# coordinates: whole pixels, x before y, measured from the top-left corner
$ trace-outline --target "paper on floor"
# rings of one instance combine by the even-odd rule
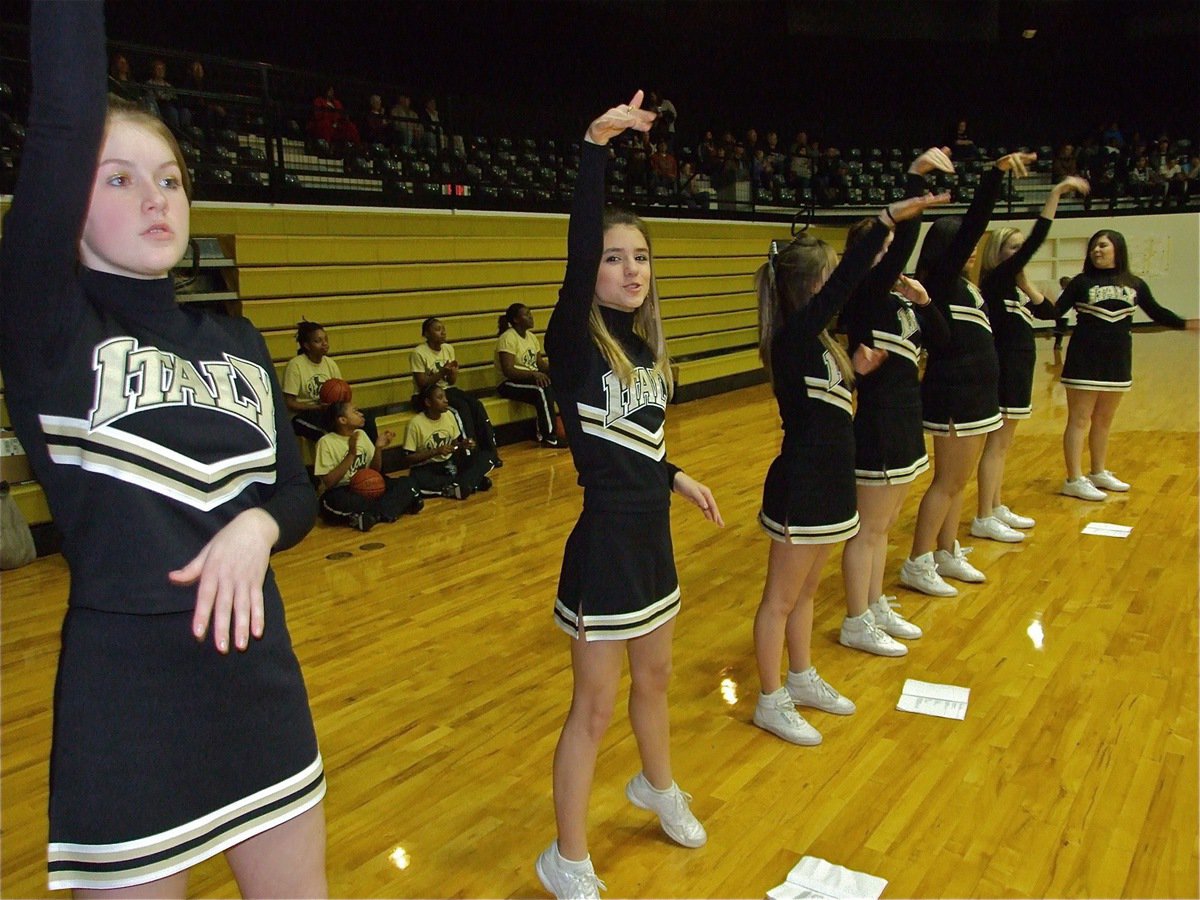
[[[785,882],[766,893],[769,900],[843,900],[878,900],[887,884],[886,879],[851,870],[815,857],[805,856],[789,873]]]
[[[969,688],[925,682],[914,679],[906,679],[897,709],[926,715],[961,720],[965,719],[970,692]]]
[[[1083,534],[1107,536],[1111,537],[1124,538],[1128,537],[1132,530],[1132,526],[1128,526],[1109,523],[1097,522],[1090,522],[1081,530]]]

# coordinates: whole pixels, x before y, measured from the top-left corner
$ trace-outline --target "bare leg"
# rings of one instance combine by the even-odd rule
[[[937,548],[952,550],[962,506],[962,493],[971,473],[975,468],[986,436],[957,437],[952,435],[934,437],[934,475],[930,485],[920,503],[910,558],[914,559]]]
[[[326,830],[322,802],[298,816],[244,841],[227,851],[226,858],[237,880],[241,894],[246,898],[328,898],[325,864]]]
[[[983,452],[978,463],[978,486],[977,517],[984,518],[991,516],[994,509],[1001,504],[1002,487],[1006,456],[1011,446],[1018,420],[1004,418],[1000,429],[987,433]]]
[[[1068,419],[1064,432],[1063,440],[1064,456],[1068,480],[1074,480],[1082,475],[1082,454],[1084,441],[1090,429],[1094,410],[1100,392],[1067,387]]]
[[[675,619],[672,619],[649,634],[630,640],[627,647],[630,664],[631,686],[629,701],[629,716],[640,754],[643,775],[656,790],[668,790],[673,782],[670,759],[669,734],[668,690],[672,667],[672,643]]]
[[[622,641],[586,641],[581,638],[571,642],[574,685],[571,706],[555,751],[553,767],[553,786],[559,853],[571,861],[587,859],[586,820],[598,748],[610,721],[618,688],[625,647]]]
[[[820,580],[822,569],[831,549],[831,545],[825,544],[812,547],[816,554],[807,575],[803,580],[797,602],[786,623],[786,637],[788,650],[789,670],[795,672],[805,672],[811,665],[811,645],[814,597]]]
[[[857,485],[857,504],[860,520],[860,531],[844,545],[842,561],[842,572],[845,589],[847,616],[859,616],[865,612],[870,602],[882,592],[883,564],[886,554],[888,531],[897,509],[897,496],[902,500],[907,491],[907,485],[891,485],[871,486]]]
[[[771,541],[770,546],[767,573],[763,596],[754,621],[755,650],[762,693],[769,695],[781,687],[780,669],[786,632],[790,630],[790,618],[797,605],[803,587],[814,567],[818,572],[829,549],[818,545],[793,544]],[[808,616],[811,630],[811,603]]]
[[[1091,462],[1091,472],[1097,473],[1107,470],[1106,459],[1109,434],[1115,413],[1123,395],[1121,392],[1096,392],[1098,396],[1094,406],[1088,439]]]
[[[887,560],[887,540],[899,517],[909,490],[908,484],[889,487],[889,492],[893,497],[893,505],[883,540],[877,548],[875,557],[872,561],[872,573],[871,577],[869,599],[873,600],[883,595],[883,582]]]
[[[174,898],[181,900],[187,896],[188,878],[189,872],[186,870],[167,877],[131,887],[116,889],[73,889],[72,896],[76,898],[88,898],[88,900],[112,900],[116,897],[138,900],[156,898],[167,900]]]

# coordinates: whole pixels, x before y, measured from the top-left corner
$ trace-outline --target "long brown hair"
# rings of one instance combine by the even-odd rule
[[[123,121],[139,127],[163,140],[170,150],[180,170],[180,178],[189,206],[192,199],[192,183],[187,164],[176,138],[163,121],[139,105],[110,94],[106,122],[106,129],[111,127],[114,122]]]
[[[823,285],[837,264],[837,254],[826,242],[808,235],[801,235],[781,250],[773,241],[768,261],[759,268],[755,277],[759,314],[759,355],[769,377],[773,380],[771,349],[774,339],[785,322],[789,313],[804,308]],[[844,348],[823,328],[818,336],[821,343],[831,355],[847,386],[853,383],[853,368]]]
[[[656,280],[653,274],[653,253],[650,237],[644,221],[631,212],[615,208],[606,208],[603,218],[603,229],[605,233],[611,228],[624,225],[637,229],[645,240],[651,262],[651,275],[647,297],[634,315],[633,330],[646,342],[654,357],[654,368],[666,382],[668,397],[673,393],[673,379],[663,331],[661,312]],[[590,336],[623,385],[631,386],[634,367],[626,352],[612,335],[600,314],[600,308],[594,297],[588,321]]]

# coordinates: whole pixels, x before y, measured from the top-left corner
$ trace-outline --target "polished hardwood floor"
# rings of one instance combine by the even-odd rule
[[[683,502],[673,508],[674,538],[685,604],[676,631],[672,715],[675,774],[710,832],[708,846],[690,851],[669,843],[652,816],[628,805],[622,787],[639,765],[627,715],[619,709],[600,757],[590,820],[592,856],[611,897],[762,897],[806,853],[889,879],[885,897],[1197,897],[1197,813],[1197,333],[1139,332],[1135,337],[1135,387],[1118,413],[1109,464],[1134,490],[1095,504],[1058,496],[1065,403],[1048,341],[1040,340],[1034,419],[1021,425],[1009,464],[1007,499],[1039,522],[1022,545],[970,541],[989,582],[942,601],[893,587],[904,612],[927,631],[902,660],[872,657],[836,645],[842,609],[836,552],[818,595],[813,656],[824,677],[859,704],[855,716],[810,715],[826,739],[817,749],[787,745],[749,723],[757,693],[750,627],[761,589],[768,541],[755,524],[762,479],[781,437],[774,402],[763,385],[669,409],[670,457],[715,490],[728,525],[719,531]],[[275,560],[327,767],[330,892],[343,897],[542,897],[532,861],[553,836],[550,759],[571,691],[567,638],[550,623],[561,549],[581,502],[569,453],[509,446],[493,492],[464,502],[435,501],[419,516],[363,534],[319,525],[303,543]],[[0,770],[0,893],[15,897],[43,896],[51,694],[68,575],[58,556],[3,575]],[[906,677],[971,687],[965,722],[898,713],[896,702]],[[194,869],[190,889],[195,896],[237,896],[228,867],[220,856]],[[894,570],[904,557],[925,475],[910,494],[889,553]],[[1127,540],[1079,534],[1089,520],[1133,525]]]

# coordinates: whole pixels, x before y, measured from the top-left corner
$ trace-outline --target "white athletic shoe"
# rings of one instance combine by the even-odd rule
[[[871,603],[870,608],[876,623],[881,629],[894,638],[913,639],[919,639],[924,635],[920,627],[908,621],[895,611],[899,605],[895,603],[896,597],[882,594],[878,599]]]
[[[638,773],[627,783],[626,796],[634,806],[654,812],[658,815],[662,829],[671,839],[685,847],[696,848],[703,846],[707,840],[707,834],[703,826],[690,810],[691,795],[684,792],[673,782],[670,788],[664,791],[658,791],[647,781],[642,773]]]
[[[1090,501],[1102,501],[1108,496],[1096,487],[1088,477],[1081,476],[1075,479],[1067,479],[1060,490],[1060,494]]]
[[[1104,470],[1097,473],[1092,473],[1087,476],[1090,482],[1096,487],[1104,490],[1116,492],[1127,492],[1130,488],[1130,484],[1124,482],[1119,479],[1109,470]]]
[[[839,643],[844,646],[881,656],[898,657],[906,655],[909,649],[883,631],[876,622],[872,611],[869,607],[863,614],[854,617],[846,616],[841,626],[839,637]]]
[[[1025,539],[1025,535],[1006,524],[994,515],[983,518],[974,518],[970,527],[970,535],[1002,542],[1013,543],[1021,542]]]
[[[822,743],[822,737],[819,731],[812,726],[799,715],[786,688],[782,687],[768,695],[760,694],[753,718],[755,725],[788,741],[803,746],[814,746]]]
[[[946,583],[938,573],[932,552],[928,552],[915,559],[908,559],[904,562],[900,571],[899,580],[901,584],[914,590],[936,597],[955,597],[959,593],[956,588]]]
[[[535,869],[544,889],[560,900],[599,900],[599,891],[607,889],[606,885],[595,874],[590,857],[580,862],[570,861],[561,856],[555,840],[536,860]]]
[[[1017,514],[1012,511],[1005,505],[1000,505],[993,509],[992,515],[1011,528],[1024,530],[1033,528],[1036,522],[1033,518]]]
[[[940,575],[969,583],[982,583],[986,581],[985,575],[966,560],[966,555],[972,552],[972,548],[963,548],[955,540],[953,552],[941,550],[934,551],[934,560]]]
[[[838,715],[849,715],[857,711],[854,703],[841,695],[819,676],[815,667],[811,666],[805,671],[799,673],[788,671],[785,687],[795,705],[810,707]]]

